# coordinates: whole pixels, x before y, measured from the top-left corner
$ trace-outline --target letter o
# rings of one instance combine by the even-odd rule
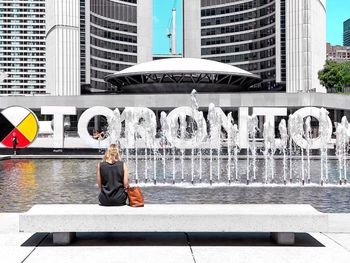
[[[187,148],[198,147],[206,136],[207,134],[207,127],[206,122],[204,118],[199,112],[198,110],[194,110],[190,107],[180,107],[173,110],[168,114],[167,119],[168,122],[170,127],[171,127],[171,123],[176,122],[178,119],[180,115],[184,114],[191,117],[196,121],[198,128],[193,137],[189,139],[184,138],[184,139],[173,137],[171,133],[171,128],[169,128],[167,132],[167,138],[175,147],[180,148]]]
[[[314,107],[306,107],[300,109],[293,113],[293,115],[300,115],[303,119],[309,116],[316,118],[319,122],[320,117],[321,109]],[[296,137],[292,135],[291,135],[294,142],[300,147],[307,149],[307,144],[308,144],[307,140],[303,138],[303,135],[299,134],[300,136]],[[318,149],[322,148],[322,138],[320,136],[316,138],[312,138],[310,142],[310,148],[308,149]],[[327,115],[328,128],[324,135],[324,139],[323,141],[325,141],[329,142],[331,138],[333,127],[331,120]]]

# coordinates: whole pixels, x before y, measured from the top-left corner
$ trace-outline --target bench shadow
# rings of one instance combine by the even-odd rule
[[[274,242],[271,238],[269,233],[189,233],[189,237],[191,246],[244,246],[263,246],[286,247],[283,245],[279,245]],[[325,246],[309,234],[305,233],[295,233],[295,244],[291,247],[323,247]]]
[[[75,247],[84,246],[170,246],[197,246],[257,246],[280,247],[286,247],[277,245],[270,237],[270,233],[165,233],[146,233],[142,232],[138,233],[133,232],[129,233],[101,232],[103,233],[78,233],[76,238],[69,246]],[[60,247],[53,244],[52,233],[36,233],[23,243],[21,246],[26,247],[33,247],[38,246],[38,238],[43,238],[39,246],[42,247]],[[324,245],[307,233],[297,233],[295,236],[295,245],[290,247],[324,247]]]

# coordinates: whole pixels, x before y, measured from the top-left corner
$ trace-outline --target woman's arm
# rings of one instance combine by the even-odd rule
[[[99,161],[97,168],[97,174],[96,172],[97,176],[97,182],[99,190],[101,191],[101,183],[100,168],[100,163]]]
[[[124,176],[123,180],[124,186],[125,189],[129,188],[128,177],[128,168],[126,164],[125,163],[123,164],[124,168]]]

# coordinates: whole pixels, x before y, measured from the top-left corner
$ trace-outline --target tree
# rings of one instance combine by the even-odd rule
[[[346,87],[350,87],[350,60],[349,62],[343,63],[343,67],[344,81],[344,86]]]
[[[322,85],[328,90],[334,88],[339,92],[343,92],[343,88],[349,86],[350,86],[350,62],[338,63],[334,61],[327,61],[325,67],[324,65],[324,69],[319,72],[319,79]]]

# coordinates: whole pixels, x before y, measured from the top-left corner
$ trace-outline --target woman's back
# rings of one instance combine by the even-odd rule
[[[99,201],[101,205],[109,206],[116,205],[125,205],[126,203],[127,195],[124,189],[124,164],[122,161],[118,161],[112,164],[105,162],[101,162],[100,165],[101,189],[99,196]]]

